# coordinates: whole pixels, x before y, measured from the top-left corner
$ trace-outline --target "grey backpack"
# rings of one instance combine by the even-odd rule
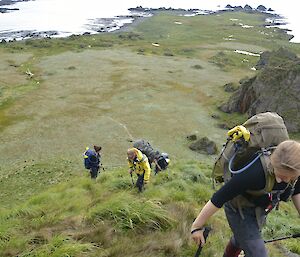
[[[140,139],[133,142],[133,147],[139,149],[142,153],[146,155],[149,161],[149,163],[151,163],[155,160],[154,159],[159,157],[160,153],[159,151],[155,151],[149,142],[143,139]]]
[[[287,129],[281,116],[273,112],[267,112],[263,113],[260,113],[253,116],[244,123],[242,124],[250,133],[250,140],[247,142],[240,140],[233,142],[229,137],[214,165],[212,176],[214,182],[225,182],[230,179],[232,174],[240,173],[252,164],[256,159],[254,158],[260,158],[264,167],[269,168],[269,157],[271,152],[275,149],[277,145],[284,141],[289,139]]]

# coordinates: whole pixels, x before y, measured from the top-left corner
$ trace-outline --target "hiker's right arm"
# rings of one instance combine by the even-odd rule
[[[216,207],[211,201],[208,201],[201,211],[200,212],[196,219],[193,223],[191,228],[191,232],[196,229],[202,228],[205,224],[208,219],[221,208]],[[203,230],[197,231],[193,233],[192,234],[192,239],[199,245],[203,246],[205,242],[204,235],[203,237],[204,228]]]
[[[133,172],[132,171],[134,170],[134,166],[133,162],[132,162],[128,160],[127,159],[128,163],[129,171]]]

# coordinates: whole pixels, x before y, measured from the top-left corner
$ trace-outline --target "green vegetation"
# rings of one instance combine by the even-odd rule
[[[221,113],[217,107],[232,94],[223,90],[226,83],[238,84],[241,79],[257,74],[251,68],[257,63],[258,57],[239,54],[233,51],[240,50],[256,53],[285,47],[300,55],[299,44],[288,43],[286,34],[276,28],[268,29],[262,26],[264,22],[264,15],[231,12],[215,15],[190,17],[178,16],[171,12],[162,12],[128,28],[126,32],[122,32],[54,39],[30,40],[0,44],[0,194],[1,198],[0,221],[0,256],[96,256],[192,256],[197,248],[189,239],[189,229],[195,215],[212,194],[210,172],[214,157],[202,155],[189,150],[186,136],[192,133],[214,140],[220,148],[226,137],[226,128],[239,124],[245,120],[245,116]],[[169,172],[153,177],[144,194],[139,194],[132,187],[130,178],[127,173],[125,155],[131,137],[148,139],[156,147],[169,153],[172,161]],[[283,204],[278,212],[271,217],[264,238],[287,235],[299,229],[295,213],[290,204]],[[103,148],[103,164],[106,169],[95,184],[83,174],[82,155],[85,146],[99,143]],[[221,211],[211,221],[212,231],[202,256],[219,256],[231,234]],[[289,240],[281,243],[269,245],[272,257],[282,256],[281,246],[300,254],[296,240]],[[241,28],[239,22],[254,28]]]
[[[136,189],[132,187],[130,177],[126,169],[109,170],[102,173],[96,182],[90,180],[87,174],[80,178],[74,178],[67,182],[63,182],[31,198],[26,202],[8,210],[2,209],[0,216],[0,248],[1,256],[83,256],[112,256],[131,256],[135,255],[150,256],[191,256],[196,250],[195,245],[189,241],[189,233],[190,225],[200,209],[210,197],[212,193],[210,176],[211,166],[205,163],[194,162],[183,162],[173,165],[168,172],[153,176],[151,183],[143,194],[139,194]],[[300,230],[295,211],[294,213],[289,204],[283,204],[277,214],[270,217],[271,221],[265,231],[265,238],[287,235]],[[223,212],[219,212],[211,221],[210,225],[213,229],[207,245],[203,251],[203,256],[211,256],[221,253],[230,234]],[[299,254],[296,240],[289,240],[285,245]],[[281,256],[279,251],[272,247],[272,256]]]

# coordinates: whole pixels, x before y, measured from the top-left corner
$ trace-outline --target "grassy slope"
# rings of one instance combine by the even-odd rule
[[[205,167],[213,161],[212,157],[202,156],[188,150],[185,135],[196,132],[200,136],[207,136],[221,145],[226,131],[217,128],[219,121],[211,118],[211,113],[217,113],[216,106],[229,97],[223,90],[223,84],[230,82],[238,82],[241,78],[255,74],[250,69],[259,59],[234,53],[235,49],[256,52],[274,49],[284,45],[300,53],[298,44],[290,44],[282,33],[275,29],[266,29],[261,26],[264,17],[239,13],[226,13],[221,15],[189,17],[176,16],[171,13],[162,13],[142,22],[130,32],[50,40],[32,40],[4,45],[0,49],[0,72],[3,76],[0,82],[0,163],[0,191],[3,208],[14,206],[52,185],[71,180],[72,188],[85,191],[85,187],[91,187],[96,193],[105,176],[95,186],[85,179],[73,180],[72,176],[78,176],[82,169],[81,156],[84,146],[99,142],[104,148],[103,161],[109,171],[115,166],[126,166],[124,153],[130,144],[127,140],[130,136],[147,138],[157,147],[169,153],[174,163],[180,166],[184,160],[201,161]],[[31,200],[22,207],[6,210],[2,220],[7,221],[7,215],[12,216],[11,222],[4,222],[1,230],[2,250],[8,252],[15,248],[19,251],[29,251],[31,235],[28,231],[39,233],[39,229],[47,228],[43,219],[50,220],[51,231],[48,240],[32,244],[35,251],[44,251],[53,244],[68,247],[83,242],[72,235],[70,241],[58,235],[68,233],[63,226],[67,216],[85,231],[91,229],[84,219],[90,215],[86,210],[86,205],[67,210],[69,205],[79,205],[71,199],[67,205],[55,198],[53,204],[45,205],[38,202],[34,209]],[[158,200],[167,203],[162,208],[168,212],[170,197],[179,194],[179,203],[186,202],[185,208],[192,211],[186,216],[184,228],[178,217],[173,217],[181,229],[179,236],[177,229],[169,228],[172,236],[159,233],[149,234],[149,239],[159,241],[175,238],[174,242],[170,240],[170,247],[176,242],[184,249],[178,247],[174,254],[163,251],[162,256],[186,256],[185,250],[190,252],[195,249],[187,243],[186,233],[197,206],[209,198],[210,190],[204,189],[203,199],[179,179],[173,182],[184,190],[166,191]],[[49,208],[49,217],[45,217],[38,211],[32,215],[37,219],[41,219],[41,226],[25,228],[20,223],[31,219],[30,210]],[[38,196],[52,202],[51,190],[68,196],[66,183]],[[143,199],[157,200],[157,187],[167,186],[163,180],[145,194]],[[234,124],[244,117],[217,114],[229,124]],[[100,254],[91,243],[91,235],[81,249],[92,249],[88,256]],[[124,229],[117,236],[128,244],[123,235],[135,237],[137,232]],[[99,208],[97,197],[93,195],[79,201],[86,204],[91,201],[95,208]],[[156,246],[146,243],[143,249],[156,249],[153,256],[168,244]],[[216,226],[226,227],[222,217],[214,219]],[[7,231],[15,233],[16,240],[5,240]],[[223,243],[217,243],[218,248],[212,249],[209,256],[220,251]],[[128,249],[128,256],[140,248],[134,245]],[[109,248],[107,256],[118,256],[117,251]],[[25,208],[25,216],[13,215],[21,208]],[[253,25],[250,29],[242,29],[237,23]],[[106,191],[112,184],[108,178],[103,187]],[[216,234],[217,241],[229,235],[227,231],[224,235]],[[56,202],[62,209],[60,215],[56,215]],[[116,183],[122,185],[123,177],[119,175]],[[32,79],[25,73],[28,69],[34,74]],[[104,221],[108,234],[113,233]],[[56,221],[62,228],[55,230]],[[112,200],[119,198],[118,190]],[[15,221],[18,229],[11,229]],[[129,195],[124,197],[136,197],[126,190]],[[78,191],[74,199],[81,198]],[[160,43],[158,48],[151,43]],[[123,171],[112,171],[118,175]],[[173,173],[180,173],[178,167]]]
[[[171,166],[169,173],[162,173],[152,178],[152,183],[142,195],[132,188],[130,178],[125,169],[120,169],[102,173],[96,184],[87,177],[75,178],[68,182],[62,183],[32,198],[24,204],[10,210],[2,210],[0,217],[0,248],[1,256],[49,256],[53,257],[68,256],[169,256],[192,256],[196,249],[194,245],[189,241],[189,227],[198,210],[212,194],[209,177],[211,167],[200,163],[192,162],[187,162]],[[214,229],[203,252],[203,256],[219,256],[230,234],[222,211],[213,218],[210,224]],[[280,232],[273,232],[274,224],[267,228],[265,235],[268,238],[290,233],[292,225],[295,232],[299,227],[296,221],[291,223],[282,229],[281,225],[288,218],[296,220],[298,215],[294,212],[288,215],[284,212],[290,207],[284,205],[275,220]],[[272,256],[283,256],[277,249],[271,248]],[[297,244],[296,239],[289,242],[296,250]]]

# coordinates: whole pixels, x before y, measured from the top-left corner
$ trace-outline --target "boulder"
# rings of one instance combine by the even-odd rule
[[[216,144],[216,143],[210,140],[206,137],[204,137],[191,144],[190,145],[189,147],[190,149],[199,153],[211,155],[216,154],[218,151]]]
[[[235,6],[233,7],[235,11],[243,11],[243,7],[241,6]]]
[[[224,87],[224,91],[227,92],[233,92],[237,90],[238,88],[238,86],[231,82],[230,83],[226,83],[223,87]]]
[[[247,4],[244,6],[244,10],[247,11],[252,11],[253,9],[250,5]]]
[[[264,5],[259,5],[256,9],[259,11],[265,12],[267,9]]]
[[[197,135],[195,134],[190,134],[192,135],[188,135],[186,136],[187,140],[192,141],[198,140],[197,139]]]

